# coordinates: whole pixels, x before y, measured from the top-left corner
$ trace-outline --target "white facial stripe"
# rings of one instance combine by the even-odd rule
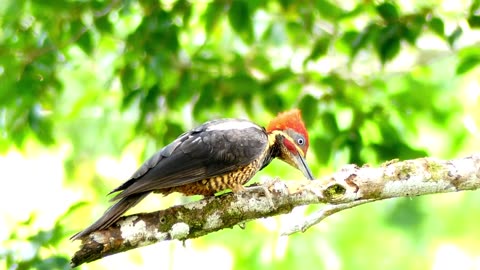
[[[218,130],[241,130],[249,128],[256,128],[260,130],[261,130],[258,126],[248,121],[234,120],[218,123],[207,128],[207,131]]]

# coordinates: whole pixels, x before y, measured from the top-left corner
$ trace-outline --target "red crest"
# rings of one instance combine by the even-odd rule
[[[271,120],[266,129],[268,133],[276,130],[284,130],[291,129],[298,133],[302,134],[306,140],[306,148],[308,148],[309,142],[308,134],[301,116],[301,113],[299,109],[294,109],[284,112],[278,114],[278,116]]]

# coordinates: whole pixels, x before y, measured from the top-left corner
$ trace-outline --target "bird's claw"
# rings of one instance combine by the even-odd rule
[[[245,191],[249,190],[256,191],[260,191],[264,193],[271,207],[274,208],[275,206],[273,202],[273,198],[271,193],[268,189],[268,188],[262,185],[258,185],[256,186],[251,186],[245,187]]]

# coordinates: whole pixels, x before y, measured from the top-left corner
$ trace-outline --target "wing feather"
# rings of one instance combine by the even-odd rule
[[[189,132],[183,134],[173,142],[165,147],[155,154],[138,169],[129,180],[111,192],[122,191],[111,200],[117,200],[135,194],[175,187],[184,185],[233,171],[248,164],[260,156],[263,151],[268,147],[268,139],[264,129],[246,120],[235,120],[226,119],[208,122]],[[221,127],[236,127],[240,127],[224,129]],[[239,122],[236,126],[234,120]]]

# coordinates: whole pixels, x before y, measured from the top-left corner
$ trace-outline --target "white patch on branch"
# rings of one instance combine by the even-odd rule
[[[184,207],[190,210],[200,210],[207,205],[208,200],[207,199],[203,199],[205,200],[202,200],[186,204]]]
[[[133,215],[119,222],[121,234],[123,239],[134,239],[137,234],[138,236],[139,232],[141,232],[145,231],[146,225],[146,223],[142,220],[140,220],[134,223],[134,221],[138,219],[138,216],[134,215]]]
[[[207,217],[205,224],[203,225],[203,229],[205,230],[209,230],[220,227],[223,223],[222,218],[221,220],[221,216],[217,211]]]
[[[183,222],[179,222],[174,224],[169,232],[172,239],[183,239],[187,237],[190,231],[190,229],[189,225]]]

